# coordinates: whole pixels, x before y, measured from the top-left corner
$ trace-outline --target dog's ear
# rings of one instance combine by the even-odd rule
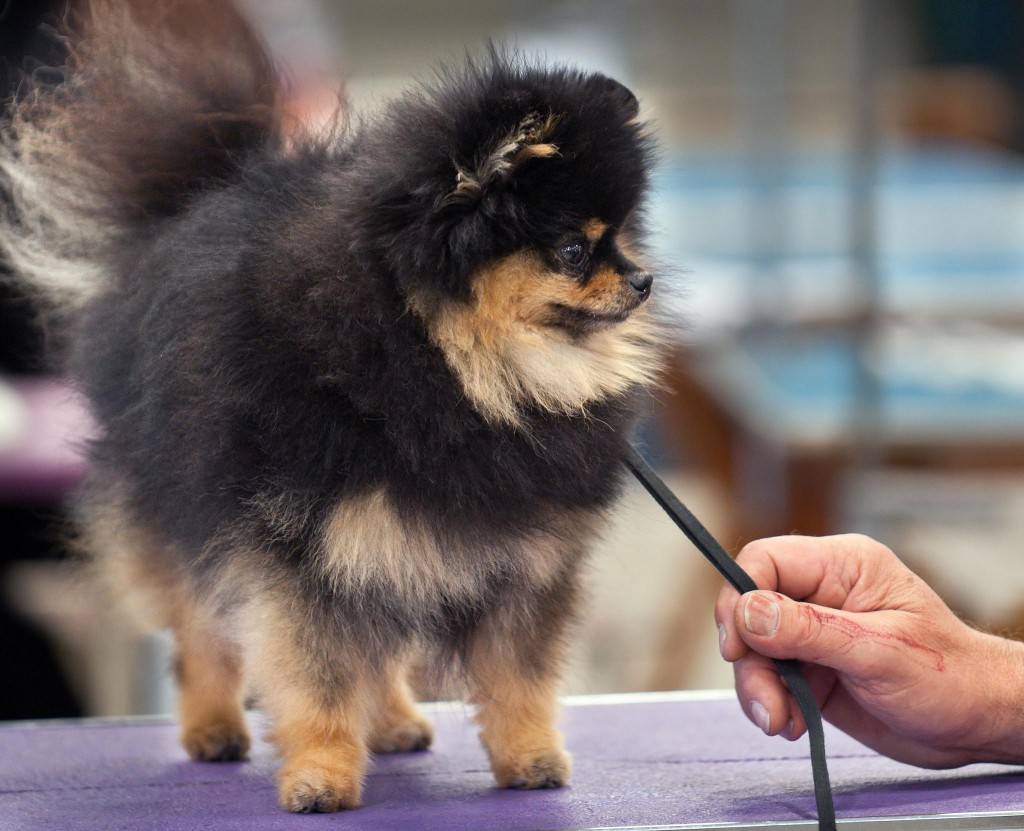
[[[597,74],[594,78],[597,96],[603,96],[612,101],[623,115],[623,121],[628,122],[638,117],[640,108],[638,99],[631,90],[616,80],[603,75]]]
[[[537,112],[530,112],[511,131],[480,151],[471,165],[453,158],[454,172],[453,189],[443,198],[442,206],[476,204],[489,193],[502,188],[513,176],[518,168],[530,160],[549,158],[558,154],[558,145],[551,140],[560,119],[559,115],[553,113],[541,114]]]

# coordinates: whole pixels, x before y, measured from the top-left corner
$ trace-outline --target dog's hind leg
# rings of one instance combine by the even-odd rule
[[[170,627],[175,637],[174,669],[179,688],[178,706],[184,747],[193,759],[215,761],[240,759],[245,757],[251,743],[243,718],[241,661],[238,649],[218,633],[217,627],[192,596],[176,553],[154,529],[139,521],[126,506],[127,483],[106,481],[96,475],[78,509],[82,531],[80,545],[92,557],[98,575],[116,597],[123,600],[131,616],[146,628]]]
[[[369,742],[370,749],[377,753],[384,753],[426,750],[433,741],[433,727],[418,709],[406,679],[406,668],[399,664],[392,667],[383,680],[384,688],[376,711],[373,716]]]
[[[182,731],[180,740],[192,759],[206,761],[232,761],[246,758],[250,745],[249,734],[244,720],[242,667],[240,654],[236,646],[223,638],[201,616],[182,614],[173,624],[176,646],[174,668],[178,686],[178,710]]]

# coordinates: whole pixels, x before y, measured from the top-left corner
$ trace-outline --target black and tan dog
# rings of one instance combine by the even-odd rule
[[[69,367],[103,427],[82,509],[86,541],[108,572],[122,578],[176,634],[183,743],[196,760],[242,758],[249,743],[242,712],[243,678],[273,719],[273,739],[281,753],[280,800],[289,811],[328,811],[357,806],[368,753],[421,749],[431,742],[431,727],[414,707],[403,669],[417,650],[432,650],[434,666],[461,668],[498,784],[518,788],[558,787],[568,779],[571,763],[553,721],[565,632],[577,609],[580,561],[621,484],[621,453],[657,361],[656,329],[646,305],[653,279],[635,260],[652,151],[631,92],[604,76],[562,68],[536,68],[498,51],[420,86],[377,114],[316,141],[283,136],[275,75],[256,37],[229,5],[200,0],[154,3],[96,0],[69,22],[70,60],[60,85],[27,84],[5,129],[0,175],[13,203],[0,228],[3,257],[46,297],[70,344]]]

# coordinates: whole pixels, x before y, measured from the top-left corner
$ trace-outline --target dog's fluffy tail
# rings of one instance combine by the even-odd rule
[[[258,37],[228,0],[91,0],[75,4],[64,25],[69,55],[62,82],[55,85],[26,80],[0,130],[0,262],[56,308],[78,307],[105,284],[114,252],[150,232],[160,220],[178,213],[196,193],[236,178],[241,161],[251,150],[280,140],[277,78]]]

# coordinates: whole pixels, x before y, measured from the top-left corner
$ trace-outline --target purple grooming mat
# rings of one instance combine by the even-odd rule
[[[806,740],[791,743],[762,736],[745,718],[730,693],[676,694],[574,698],[565,704],[562,722],[576,764],[571,786],[559,790],[524,792],[496,789],[467,708],[456,704],[427,706],[437,728],[433,750],[373,758],[360,810],[332,815],[289,815],[278,808],[272,775],[277,763],[270,747],[257,739],[250,763],[191,763],[178,745],[176,724],[160,719],[35,723],[13,723],[0,729],[0,831],[39,831],[227,829],[305,829],[325,827],[379,831],[574,831],[581,829],[748,827],[813,827],[814,803]],[[840,828],[1024,828],[1024,772],[1013,766],[979,765],[952,771],[925,771],[882,758],[837,731],[829,729],[826,741],[839,818],[903,817],[903,822],[840,822]],[[251,720],[258,735],[263,725],[255,715]]]

